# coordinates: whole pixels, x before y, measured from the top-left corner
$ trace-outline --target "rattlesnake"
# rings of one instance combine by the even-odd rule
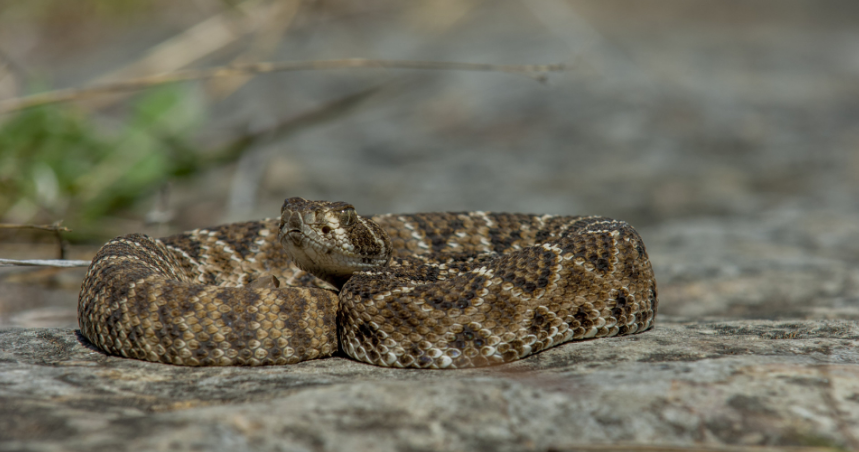
[[[83,282],[78,307],[81,333],[108,354],[180,365],[257,365],[286,364],[333,355],[339,348],[354,359],[385,367],[460,368],[510,362],[570,340],[631,334],[651,328],[657,309],[657,290],[651,265],[639,234],[626,223],[602,217],[577,217],[479,212],[392,214],[363,218],[348,203],[286,199],[280,218],[200,229],[160,239],[134,233],[111,240],[95,256]]]

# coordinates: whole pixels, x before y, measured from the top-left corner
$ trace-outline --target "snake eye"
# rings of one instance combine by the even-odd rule
[[[354,209],[348,208],[340,211],[339,216],[340,224],[345,227],[350,225],[357,221],[357,216]]]

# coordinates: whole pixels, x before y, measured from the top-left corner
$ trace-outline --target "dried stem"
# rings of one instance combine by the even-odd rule
[[[0,223],[0,229],[33,229],[50,231],[59,232],[69,232],[69,229],[60,225],[59,223],[51,225],[40,225],[18,224],[8,224]]]
[[[54,232],[54,234],[57,240],[58,248],[58,259],[65,259],[65,253],[66,243],[62,236],[62,232],[71,232],[68,228],[61,226],[62,220],[61,220],[53,224],[49,225],[14,224],[6,224],[0,223],[0,229],[32,229],[50,231]]]
[[[243,151],[238,163],[227,203],[226,219],[237,221],[251,212],[256,202],[256,196],[262,184],[264,172],[273,153],[277,152],[277,148],[269,144],[278,137],[337,118],[351,111],[357,106],[386,88],[386,86],[375,86],[341,97],[316,108],[311,109],[264,130],[257,131],[251,135],[244,135],[227,147]]]
[[[495,72],[526,75],[542,81],[546,72],[565,71],[568,67],[562,64],[538,65],[502,65],[471,63],[394,60],[383,60],[354,58],[352,59],[244,63],[205,69],[188,69],[121,81],[102,83],[83,88],[62,89],[10,99],[0,102],[0,114],[47,104],[71,101],[99,94],[137,90],[157,85],[185,81],[242,75],[279,72],[342,69],[399,69]]]
[[[256,32],[262,19],[268,20],[266,8],[260,8],[268,3],[261,0],[248,0],[240,3],[223,1],[220,11],[191,26],[174,36],[148,49],[142,57],[118,69],[103,75],[91,83],[92,86],[135,77],[141,74],[156,74],[179,70],[228,47]],[[88,109],[98,109],[114,104],[124,96],[103,96],[96,99],[91,99],[83,106]]]
[[[0,267],[25,266],[35,266],[58,267],[64,268],[87,267],[90,265],[90,261],[80,260],[40,260],[36,259],[30,260],[26,260],[4,259],[0,258]]]

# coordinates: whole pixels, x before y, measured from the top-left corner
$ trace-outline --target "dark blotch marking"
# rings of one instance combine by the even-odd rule
[[[551,322],[549,321],[549,317],[538,312],[535,312],[532,318],[531,323],[529,330],[532,334],[536,334],[542,331],[549,333],[551,329]]]
[[[485,339],[474,329],[468,326],[464,326],[462,331],[456,334],[453,342],[451,345],[455,348],[461,351],[467,348],[469,342],[476,348],[479,348],[485,345]]]
[[[589,328],[592,323],[588,316],[584,311],[580,309],[573,315],[574,319],[578,321],[581,327],[585,328]]]
[[[253,254],[252,250],[255,246],[254,241],[258,238],[260,230],[264,229],[264,224],[258,221],[242,223],[239,227],[229,227],[229,224],[225,229],[218,228],[219,238],[225,241],[237,252],[243,257]]]
[[[373,346],[378,346],[380,342],[378,335],[375,329],[370,325],[364,322],[363,322],[358,325],[356,332],[356,336],[358,336],[360,342],[373,344]],[[378,359],[378,356],[376,359],[372,359],[374,360]]]
[[[441,271],[437,268],[429,265],[422,265],[416,268],[414,273],[416,278],[420,281],[427,282],[436,282]]]

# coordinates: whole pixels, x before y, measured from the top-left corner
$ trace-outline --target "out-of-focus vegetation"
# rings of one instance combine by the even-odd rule
[[[220,148],[205,148],[193,139],[208,118],[204,117],[206,98],[197,87],[187,84],[163,85],[152,83],[154,87],[131,98],[119,97],[81,106],[75,103],[50,105],[0,116],[0,223],[43,224],[61,221],[74,231],[66,235],[71,241],[99,242],[128,228],[128,221],[139,223],[147,212],[159,214],[155,194],[167,184],[236,160],[256,137],[251,134],[235,137]],[[73,2],[0,0],[0,34],[6,33],[0,43],[0,100],[20,97],[29,92],[40,92],[55,84],[76,87],[180,69],[194,64],[197,60],[257,30],[268,30],[249,19],[250,6],[281,11],[278,2],[217,0],[178,6],[159,0],[82,0]],[[149,49],[133,49],[127,52],[135,58],[122,64],[106,65],[96,73],[81,71],[83,78],[62,79],[29,59],[45,58],[53,64],[82,48],[98,48],[108,35],[121,36],[124,29],[135,29],[174,5],[176,11],[192,11],[187,20],[177,18],[178,32],[162,41],[155,41]],[[65,61],[70,67],[87,67],[88,61]],[[216,43],[198,52],[200,39]],[[158,222],[170,221],[155,214],[152,219]],[[276,23],[281,17],[274,13],[270,20]],[[26,89],[38,84],[39,90]],[[259,15],[265,24],[268,16]]]
[[[146,0],[77,0],[73,2],[58,2],[54,0],[29,0],[25,1],[13,0],[0,1],[0,7],[5,15],[30,21],[49,20],[83,14],[90,16],[97,16],[114,20],[120,18],[140,13],[157,6],[157,2]]]
[[[543,86],[505,77],[409,73],[373,70],[358,76],[315,72],[230,76],[178,85],[128,98],[127,93],[78,97],[70,103],[0,117],[0,222],[51,223],[61,220],[75,232],[72,239],[98,239],[134,231],[163,234],[208,224],[272,215],[285,195],[346,199],[368,212],[484,209],[606,214],[645,224],[673,217],[755,212],[802,196],[850,206],[857,190],[855,136],[856,67],[848,52],[856,35],[857,4],[844,1],[825,4],[789,0],[774,8],[769,3],[733,1],[690,6],[678,0],[631,5],[620,0],[562,0],[542,2],[486,2],[479,0],[320,2],[272,0],[126,0],[0,0],[0,101],[25,98],[35,83],[73,90],[162,74],[260,62],[349,58],[409,59],[504,64],[568,63],[570,70]],[[296,123],[295,119],[372,85],[381,87],[379,93],[346,119],[337,104]],[[161,195],[152,196],[168,182],[192,175]]]
[[[204,162],[186,142],[202,119],[202,111],[190,97],[185,86],[172,85],[157,88],[142,94],[132,101],[132,107],[119,124],[113,124],[108,128],[95,123],[91,116],[69,105],[52,105],[23,111],[0,124],[0,217],[7,221],[23,223],[50,223],[60,219],[75,226],[71,239],[89,238],[99,235],[99,222],[104,216],[120,215],[148,197],[167,181],[195,173]]]

